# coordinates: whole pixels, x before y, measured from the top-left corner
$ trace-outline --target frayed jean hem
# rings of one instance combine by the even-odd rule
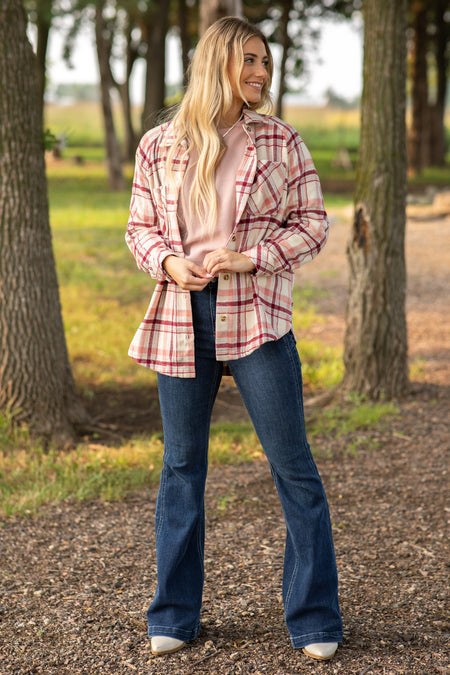
[[[193,630],[189,631],[182,629],[165,626],[160,626],[156,625],[148,626],[148,637],[161,636],[169,637],[184,641],[186,642],[195,639],[198,635],[200,631],[200,624],[198,624]]]
[[[293,649],[300,649],[310,644],[318,643],[335,642],[342,642],[343,636],[342,631],[337,631],[333,632],[317,632],[299,636],[291,636],[290,638]]]

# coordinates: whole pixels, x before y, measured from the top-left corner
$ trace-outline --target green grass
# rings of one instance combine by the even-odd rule
[[[154,375],[137,367],[126,355],[134,331],[142,319],[155,283],[146,275],[138,271],[135,263],[124,241],[130,197],[130,189],[113,193],[108,190],[104,167],[95,163],[78,166],[56,163],[48,168],[50,213],[66,337],[76,380],[80,385],[95,384],[148,383]],[[131,168],[126,174],[131,185]]]
[[[154,284],[150,278],[138,270],[124,240],[130,196],[129,186],[124,192],[112,193],[108,189],[104,166],[95,161],[88,161],[82,166],[64,162],[49,162],[48,172],[50,213],[66,336],[73,372],[78,386],[87,396],[97,386],[106,386],[118,389],[122,386],[142,387],[155,382],[155,373],[136,365],[127,355],[129,343],[145,312]],[[71,451],[44,448],[29,436],[26,429],[11,428],[9,418],[0,419],[0,492],[3,515],[22,514],[35,511],[43,505],[63,500],[120,499],[134,491],[157,483],[162,463],[162,443],[159,435],[151,434],[108,446],[90,442],[81,443]],[[238,463],[250,461],[261,455],[261,448],[251,425],[224,423],[212,427],[210,457],[211,464]],[[319,343],[303,342],[301,346],[305,367],[305,383],[323,388],[335,383],[341,371],[341,352],[325,348]],[[305,327],[321,319],[313,308],[319,292],[309,284],[294,292],[294,322]],[[127,167],[127,180],[131,183],[131,167]]]
[[[155,383],[155,373],[136,365],[127,355],[128,346],[144,314],[155,283],[138,269],[124,242],[129,205],[132,166],[125,166],[127,188],[121,192],[110,193],[103,161],[102,129],[98,106],[89,105],[47,110],[47,124],[55,134],[66,132],[69,145],[64,152],[65,161],[59,162],[50,158],[48,164],[50,215],[68,349],[77,386],[87,395],[100,385],[118,390],[124,386],[138,389]],[[68,499],[120,499],[133,491],[157,483],[162,461],[162,438],[152,433],[107,446],[86,441],[70,451],[43,448],[23,429],[11,427],[11,418],[0,417],[0,490],[3,515],[31,512],[46,504]],[[296,124],[311,149],[317,165],[324,176],[341,178],[343,174],[332,168],[332,159],[337,148],[343,143],[354,153],[357,146],[358,123],[356,113],[344,113],[337,119],[328,112],[297,110],[289,121]],[[338,436],[376,427],[383,420],[395,414],[393,406],[353,400],[342,409],[332,409],[309,420],[308,429],[314,448],[314,438],[321,433]],[[343,372],[342,349],[328,347],[318,341],[298,340],[305,384],[312,393],[325,390],[339,382]],[[261,448],[250,424],[224,423],[211,428],[211,464],[248,462],[261,455]],[[294,291],[294,325],[299,336],[302,328],[324,320],[317,312],[318,290],[309,284]],[[325,194],[327,208],[342,209],[350,203],[351,196]],[[445,170],[430,173],[429,177],[445,178]],[[83,155],[85,162],[79,166],[71,159]]]
[[[366,429],[378,426],[382,420],[386,420],[398,414],[399,410],[396,404],[392,402],[384,402],[376,403],[366,400],[362,397],[355,396],[350,397],[346,405],[334,406],[330,408],[322,410],[312,419],[312,426],[309,433],[312,439],[319,434],[323,434],[335,437],[339,437],[362,429]]]
[[[159,433],[137,438],[116,446],[109,446],[92,443],[81,444],[72,450],[44,449],[29,437],[26,430],[17,429],[9,435],[4,431],[0,417],[0,438],[2,442],[0,454],[0,515],[6,516],[31,514],[46,504],[58,503],[64,500],[80,501],[94,499],[117,501],[138,490],[157,485],[162,465],[163,444]],[[314,452],[315,439],[319,436],[346,437],[346,450],[355,452],[370,441],[369,432],[397,414],[398,410],[393,403],[372,403],[354,399],[344,406],[322,410],[308,419],[308,432]],[[211,465],[233,464],[237,465],[257,459],[264,455],[252,426],[246,423],[223,422],[212,426],[209,457]]]
[[[17,429],[8,435],[3,431],[0,417],[0,439],[2,443],[0,454],[0,513],[6,516],[30,513],[45,504],[56,503],[66,499],[78,500],[99,499],[107,501],[120,500],[133,491],[157,484],[162,464],[163,446],[160,434],[155,434],[138,438],[116,446],[109,446],[92,443],[80,444],[75,449],[62,451],[52,447],[44,450],[40,444],[30,438],[25,429]],[[211,466],[226,463],[240,464],[260,457],[262,452],[255,433],[249,424],[222,423],[214,426],[211,433],[210,452],[209,458]]]

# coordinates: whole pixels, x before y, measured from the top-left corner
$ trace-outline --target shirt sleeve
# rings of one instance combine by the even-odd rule
[[[146,159],[142,140],[136,154],[135,170],[133,179],[130,212],[125,239],[128,246],[136,261],[138,268],[149,274],[152,278],[163,281],[172,279],[166,273],[162,266],[164,259],[174,253],[165,241],[161,229],[158,213],[152,195],[148,171],[144,171],[143,164]]]
[[[275,274],[288,270],[292,271],[314,258],[326,243],[329,231],[329,224],[323,201],[323,197],[319,179],[308,149],[298,134],[292,129],[292,135],[288,142],[288,179],[286,204],[282,215],[281,226],[266,239],[243,253],[251,259],[255,266],[254,275]]]

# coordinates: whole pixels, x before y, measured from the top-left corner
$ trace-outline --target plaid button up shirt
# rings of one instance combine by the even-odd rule
[[[252,273],[220,273],[218,280],[216,332],[216,356],[218,360],[228,361],[246,356],[266,341],[279,339],[292,329],[292,296],[294,270],[315,257],[326,242],[329,227],[318,177],[309,152],[297,132],[278,118],[244,110],[244,127],[248,137],[247,145],[236,177],[236,217],[233,231],[227,243],[227,248],[247,255],[257,267]],[[185,148],[180,148],[174,158],[175,185],[170,184],[165,175],[166,156],[174,139],[170,121],[146,133],[138,147],[126,241],[140,269],[157,279],[157,283],[145,316],[130,346],[129,355],[142,365],[171,376],[195,377],[194,336],[189,291],[181,289],[164,271],[162,264],[167,255],[184,256],[177,218],[178,195],[188,160],[181,157]]]

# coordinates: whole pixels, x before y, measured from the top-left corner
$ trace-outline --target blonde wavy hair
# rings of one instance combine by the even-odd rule
[[[184,97],[173,117],[174,142],[168,154],[166,169],[169,180],[174,180],[172,169],[174,155],[183,142],[187,140],[187,147],[180,160],[194,151],[198,159],[189,169],[194,172],[188,207],[190,214],[195,213],[204,225],[204,234],[213,233],[217,219],[217,202],[215,184],[215,170],[225,150],[225,145],[217,126],[221,118],[232,106],[233,96],[229,73],[229,63],[233,57],[238,90],[244,101],[244,105],[250,109],[270,113],[272,109],[270,90],[273,68],[273,61],[267,39],[257,27],[237,17],[225,17],[212,24],[204,34],[197,45],[189,70],[189,82]],[[247,103],[241,91],[239,82],[244,62],[244,43],[252,37],[258,37],[264,44],[268,58],[268,77],[261,91],[261,100],[257,103]]]

